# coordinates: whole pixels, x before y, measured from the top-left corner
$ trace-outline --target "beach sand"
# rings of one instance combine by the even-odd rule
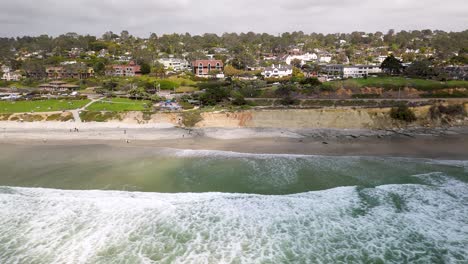
[[[0,122],[0,149],[7,149],[6,145],[29,144],[74,145],[97,144],[104,144],[134,148],[142,147],[228,151],[246,153],[326,155],[353,156],[383,156],[429,158],[440,159],[468,159],[468,128],[460,127],[441,129],[385,130],[350,130],[312,129],[292,130],[271,128],[253,129],[242,128],[236,129],[210,128],[189,130],[162,124],[138,125],[119,123],[66,123],[44,122],[28,123]]]

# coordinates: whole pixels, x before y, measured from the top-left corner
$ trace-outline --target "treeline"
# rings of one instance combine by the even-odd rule
[[[0,38],[0,59],[5,60],[14,59],[15,53],[20,51],[52,53],[57,56],[65,56],[67,52],[73,48],[77,48],[89,51],[98,51],[106,48],[112,54],[117,55],[129,51],[140,59],[147,60],[157,57],[159,53],[171,54],[178,56],[189,53],[189,57],[196,57],[205,56],[199,52],[205,50],[215,54],[215,48],[225,48],[227,53],[232,54],[242,55],[244,63],[257,58],[265,53],[278,54],[286,54],[291,47],[300,44],[303,51],[312,51],[316,48],[331,51],[338,49],[344,49],[348,55],[352,55],[354,51],[370,48],[385,47],[394,52],[402,51],[407,49],[420,50],[432,49],[437,52],[433,55],[438,59],[450,59],[453,55],[468,46],[468,30],[460,32],[450,32],[426,30],[403,31],[397,32],[391,30],[385,33],[381,32],[370,33],[360,32],[333,34],[322,34],[318,33],[306,34],[302,32],[283,33],[277,36],[265,33],[261,34],[251,32],[238,34],[234,33],[194,35],[188,34],[168,34],[160,36],[153,34],[147,38],[132,36],[127,30],[118,34],[107,32],[99,38],[88,35],[83,36],[75,33],[69,33],[54,37],[43,35],[35,37],[28,36],[13,38]]]

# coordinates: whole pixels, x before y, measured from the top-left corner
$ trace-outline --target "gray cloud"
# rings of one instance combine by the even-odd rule
[[[466,30],[468,23],[468,2],[464,0],[447,0],[443,2],[432,0],[421,1],[415,0],[389,0],[385,1],[365,0],[243,0],[231,1],[209,0],[200,1],[188,0],[76,0],[72,1],[54,0],[0,0],[0,24],[0,36],[36,35],[45,33],[55,35],[70,32],[99,35],[108,30],[116,32],[126,29],[135,35],[146,36],[152,31],[159,34],[172,32],[199,34],[210,32],[220,33],[227,32],[248,32],[246,31],[277,33],[288,31],[321,32],[326,33],[359,31],[385,31],[391,28],[398,29],[419,29]]]

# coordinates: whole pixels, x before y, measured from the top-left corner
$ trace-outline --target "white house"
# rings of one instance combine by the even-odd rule
[[[280,78],[290,76],[292,76],[292,72],[293,67],[289,65],[284,66],[282,65],[276,65],[278,66],[273,65],[270,67],[265,68],[261,75],[265,76],[267,78]]]
[[[291,65],[291,62],[296,59],[300,60],[301,61],[301,65],[303,65],[309,62],[314,62],[318,60],[318,58],[317,54],[313,53],[305,53],[307,54],[299,55],[289,55],[285,60],[285,61],[287,65]]]
[[[164,67],[166,70],[171,69],[177,72],[178,71],[183,71],[188,69],[190,65],[189,65],[188,61],[184,60],[185,59],[169,58],[160,58],[162,59],[158,59],[158,62],[164,65]]]
[[[1,76],[1,80],[8,81],[19,81],[22,77],[22,75],[17,71],[13,72],[8,66],[2,66],[1,68],[1,72],[3,72],[3,75]]]
[[[319,58],[319,62],[322,63],[330,63],[332,59],[332,56],[328,54],[324,55],[321,55]]]
[[[343,78],[362,78],[373,74],[377,74],[382,72],[380,66],[376,65],[355,65],[349,66],[341,65],[335,64],[337,65],[327,65],[323,67],[323,71],[327,73],[328,75],[332,75],[339,76]]]
[[[384,63],[382,62],[386,60],[385,59],[389,56],[379,56],[375,58],[375,62],[377,62],[381,64],[382,63]]]

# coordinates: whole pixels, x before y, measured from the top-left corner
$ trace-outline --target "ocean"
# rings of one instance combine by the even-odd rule
[[[458,161],[389,157],[286,155],[248,154],[228,152],[183,150],[137,147],[131,148],[102,145],[35,145],[1,145],[0,154],[0,263],[468,263],[468,161]]]

